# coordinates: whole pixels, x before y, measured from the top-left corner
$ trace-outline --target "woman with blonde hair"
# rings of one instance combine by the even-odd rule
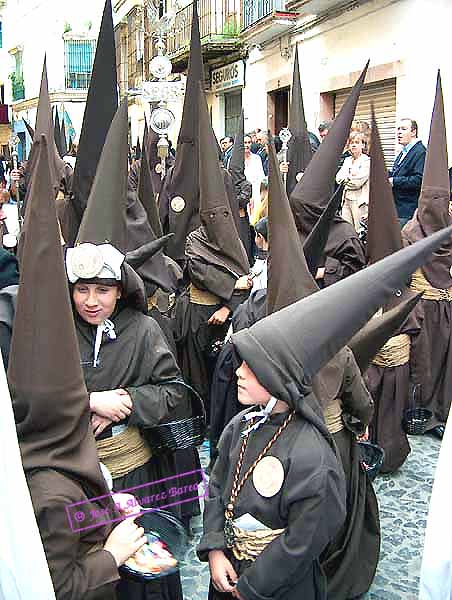
[[[360,229],[360,221],[367,218],[369,195],[370,158],[364,152],[364,134],[356,131],[350,133],[349,142],[349,148],[351,155],[346,158],[342,166],[335,177],[338,184],[345,183],[344,187],[342,213],[342,218],[352,224],[357,231]]]

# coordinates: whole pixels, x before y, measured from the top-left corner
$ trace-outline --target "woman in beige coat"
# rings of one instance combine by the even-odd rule
[[[345,182],[342,212],[342,218],[352,224],[358,232],[360,228],[360,220],[367,217],[369,194],[370,157],[363,153],[364,145],[364,137],[362,133],[354,132],[350,135],[349,142],[349,149],[352,155],[345,159],[343,165],[336,175],[336,180],[338,184]]]

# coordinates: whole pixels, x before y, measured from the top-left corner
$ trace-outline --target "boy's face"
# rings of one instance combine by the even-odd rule
[[[245,362],[242,362],[241,366],[237,369],[236,373],[238,380],[238,399],[241,404],[246,405],[266,405],[270,399],[270,394],[259,382],[254,374]]]

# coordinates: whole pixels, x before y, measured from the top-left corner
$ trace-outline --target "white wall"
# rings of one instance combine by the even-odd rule
[[[371,67],[401,62],[397,66],[399,73],[397,80],[397,118],[408,116],[419,121],[421,138],[427,142],[435,88],[436,70],[441,67],[447,126],[452,133],[452,75],[450,29],[452,21],[452,0],[375,0],[328,22],[309,32],[292,36],[291,44],[299,43],[300,69],[308,127],[314,131],[319,122],[320,93],[329,90],[333,78],[342,77],[362,69],[369,57]],[[282,87],[291,81],[292,63],[281,56],[279,40],[263,48],[261,59],[253,63],[247,62],[246,75],[246,86],[243,92],[246,123],[245,128],[265,127],[267,122],[267,87],[280,78]]]

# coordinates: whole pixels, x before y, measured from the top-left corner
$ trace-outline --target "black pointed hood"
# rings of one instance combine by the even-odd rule
[[[80,220],[86,207],[97,169],[103,147],[113,118],[118,107],[117,84],[116,57],[111,0],[106,0],[101,23],[88,93],[78,147],[77,160],[75,167],[72,190],[74,207]]]
[[[202,57],[197,8],[197,1],[192,4],[193,10],[191,31],[190,54],[181,124],[177,144],[177,149],[175,162],[168,187],[169,215],[169,232],[176,233],[168,246],[168,253],[174,260],[183,260],[185,256],[185,241],[188,234],[199,226],[199,144],[198,140],[199,122],[198,106],[199,96],[199,85],[204,83],[204,70]]]
[[[268,267],[267,302],[267,314],[273,313],[315,292],[319,289],[308,270],[302,247],[286,193],[280,176],[279,167],[273,142],[269,143],[269,191],[268,214],[269,242]]]
[[[110,127],[100,158],[96,174],[77,237],[77,243],[89,242],[95,244],[109,243],[119,250],[124,253],[127,248],[127,230],[125,217],[127,198],[128,124],[127,97],[125,98],[118,109]]]
[[[32,141],[33,141],[34,135],[34,130],[32,126],[28,123],[25,118],[22,118],[22,120]]]
[[[155,199],[149,162],[148,157],[148,152],[145,141],[143,139],[143,146],[141,156],[141,161],[138,188],[138,197],[146,212],[150,227],[156,236],[160,236],[163,234],[157,204]]]
[[[200,219],[207,236],[210,249],[216,255],[221,257],[223,262],[235,273],[243,275],[249,272],[249,262],[244,248],[239,236],[234,220],[231,207],[229,203],[219,162],[215,149],[216,145],[209,115],[207,104],[203,90],[199,86],[198,90],[199,98],[199,142],[200,146],[199,161],[200,196]]]
[[[292,135],[288,145],[288,154],[289,170],[287,175],[286,186],[287,193],[289,196],[297,184],[296,175],[301,172],[304,173],[312,157],[312,150],[305,116],[302,91],[300,77],[298,53],[298,47],[296,44],[293,74],[289,119],[288,127]]]
[[[60,129],[61,135],[61,147],[62,155],[63,157],[67,155],[68,153],[68,146],[66,136],[65,122],[64,113],[64,108],[63,110],[63,114],[61,124],[61,131]]]
[[[348,344],[353,353],[361,372],[364,373],[370,365],[372,361],[387,341],[399,331],[422,296],[422,294],[412,295],[395,307],[379,316],[373,318],[352,338]]]
[[[335,177],[340,159],[347,141],[360,93],[367,73],[368,62],[354,86],[347,100],[335,120],[328,134],[312,158],[301,179],[296,185],[290,196],[291,207],[296,221],[297,229],[307,235],[317,221],[332,195]]]
[[[374,113],[372,108],[371,129],[370,162],[368,222],[366,253],[368,262],[372,264],[402,248],[402,238],[391,186],[389,182],[379,133]]]
[[[169,240],[174,234],[168,234],[159,238],[149,242],[140,247],[135,250],[127,252],[125,259],[128,264],[135,270],[137,270],[144,264],[161,250],[165,248]]]
[[[370,266],[331,286],[323,289],[265,318],[248,329],[233,335],[232,340],[243,360],[247,362],[261,384],[274,396],[286,402],[296,410],[301,399],[309,390],[312,379],[363,326],[386,300],[391,293],[398,289],[419,266],[428,259],[432,252],[452,236],[451,226]]]
[[[242,182],[246,180],[245,173],[245,161],[244,134],[244,111],[242,107],[238,130],[236,135],[234,141],[231,157],[229,162],[228,169],[231,174],[234,184],[238,188]]]
[[[54,136],[55,144],[61,159],[64,155],[63,150],[61,146],[61,131],[59,117],[57,108],[55,108],[54,130]]]
[[[307,237],[303,244],[303,249],[307,265],[312,277],[315,277],[318,268],[322,263],[322,259],[328,239],[332,224],[336,215],[342,199],[343,187],[342,185],[336,189],[327,206]]]
[[[142,154],[140,141],[138,137],[137,139],[136,150],[135,155],[135,159],[137,160],[141,159],[141,154]]]
[[[59,471],[84,484],[94,496],[108,493],[99,465],[95,443],[90,423],[89,399],[80,363],[80,357],[68,289],[52,190],[47,142],[45,136],[35,139],[37,153],[36,176],[31,183],[30,198],[26,216],[27,236],[24,245],[8,376],[24,470],[28,472],[37,469],[51,469]]]

